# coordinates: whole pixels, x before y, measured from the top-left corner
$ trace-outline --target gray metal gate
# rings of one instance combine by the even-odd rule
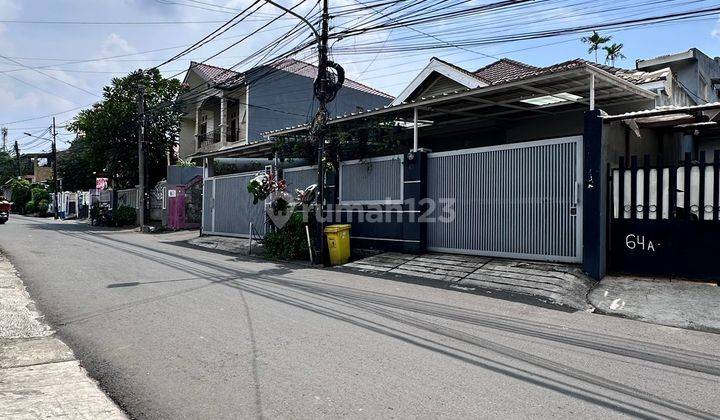
[[[578,262],[582,261],[582,211],[581,207],[582,153],[582,136],[555,139],[438,153],[428,154],[428,196],[431,207],[437,205],[430,217],[447,216],[448,221],[428,219],[428,250],[549,261]],[[448,199],[455,200],[453,206],[448,203],[455,216],[443,210]]]
[[[253,204],[252,197],[247,190],[248,182],[257,175],[257,172],[247,173],[205,178],[203,188],[203,213],[202,217],[203,233],[230,236],[248,237],[250,233],[250,222],[259,235],[265,235],[265,216],[264,203]]]
[[[286,191],[295,196],[295,190],[299,189],[303,190],[313,184],[317,184],[318,171],[317,166],[304,166],[300,167],[290,168],[283,170],[283,178],[286,182]]]

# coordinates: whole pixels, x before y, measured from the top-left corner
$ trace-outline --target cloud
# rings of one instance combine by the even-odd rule
[[[720,18],[716,24],[715,28],[711,31],[710,35],[711,37],[716,39],[720,39]]]
[[[92,58],[99,58],[108,57],[126,54],[133,54],[137,52],[137,49],[132,46],[129,42],[117,34],[112,32],[101,44],[99,53]],[[124,70],[123,66],[121,62],[105,61],[88,62],[85,66],[88,70],[103,71],[108,71],[119,72]]]
[[[30,90],[23,92],[18,92],[9,84],[3,82],[0,86],[0,101],[3,105],[3,112],[7,115],[15,115],[19,116],[47,114],[62,111],[77,106],[73,102],[38,90]]]
[[[0,20],[8,20],[16,18],[19,14],[21,9],[20,3],[16,2],[13,0],[0,0]],[[4,38],[4,34],[9,31],[8,25],[0,23],[0,46],[6,51],[8,46]]]

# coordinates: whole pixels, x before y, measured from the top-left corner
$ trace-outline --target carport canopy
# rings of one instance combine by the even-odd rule
[[[540,115],[555,115],[559,110],[566,111],[592,109],[634,102],[653,100],[656,94],[608,72],[582,61],[573,61],[544,69],[527,76],[513,80],[505,80],[496,84],[420,98],[399,104],[338,116],[330,119],[329,124],[341,124],[349,121],[380,116],[392,119],[405,126],[434,126],[478,120],[490,120],[501,121]],[[306,124],[263,133],[267,137],[290,135],[301,135],[307,132],[310,126]]]

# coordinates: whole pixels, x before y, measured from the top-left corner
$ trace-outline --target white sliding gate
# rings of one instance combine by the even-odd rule
[[[248,193],[247,188],[248,182],[257,175],[257,172],[212,177],[204,179],[203,192],[202,227],[203,233],[230,236],[248,237],[251,233],[250,225],[251,221],[254,229],[261,236],[265,234],[265,217],[264,202],[253,204],[252,195]]]
[[[582,261],[582,136],[428,154],[428,198],[437,205],[432,216],[443,216],[443,200],[454,199],[455,218],[447,221],[428,219],[428,250],[548,261],[577,262]]]

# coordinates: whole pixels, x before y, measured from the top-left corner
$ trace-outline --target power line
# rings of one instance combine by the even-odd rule
[[[74,88],[80,90],[93,96],[99,97],[98,95],[90,91],[61,79],[51,75],[45,73],[37,69],[34,69],[16,60],[7,57],[0,54],[0,58],[4,58],[4,59],[13,63],[27,68],[47,77],[60,82],[64,84]]]

